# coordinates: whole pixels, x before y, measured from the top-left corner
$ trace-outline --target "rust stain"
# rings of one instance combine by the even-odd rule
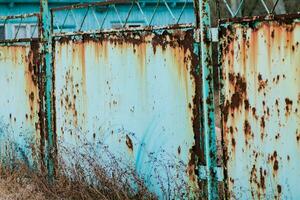
[[[188,85],[190,74],[189,70],[192,68],[191,57],[191,52],[189,51],[185,53],[184,52],[182,49],[183,48],[176,47],[178,48],[172,48],[172,52],[171,56],[174,56],[174,68],[172,65],[172,69],[176,69],[175,76],[179,84],[180,82],[182,86],[185,91],[185,95],[188,102],[189,93],[192,92],[187,90],[189,89]]]
[[[233,125],[229,127],[229,133],[231,134],[227,134],[229,135],[227,136],[231,138],[231,145],[232,149],[231,152],[235,153],[236,144],[235,135],[235,129],[233,128],[234,124],[231,124]],[[232,155],[230,156],[235,156],[233,155]],[[226,133],[228,133],[227,131]]]
[[[265,181],[266,171],[267,170],[262,171],[264,170],[260,167],[260,188],[264,190],[266,189]]]
[[[75,90],[76,90],[75,86],[73,85],[76,85],[74,79],[73,74],[73,70],[75,70],[76,69],[71,69],[67,71],[65,75],[65,82],[64,91],[62,91],[62,97],[61,104],[64,105],[65,109],[68,113],[64,113],[68,115],[70,113],[73,117],[72,123],[77,127],[78,125],[78,121],[76,105],[76,94],[78,95]],[[70,121],[69,123],[71,123]]]
[[[162,50],[164,51],[166,50],[167,42],[166,34],[165,34],[166,32],[164,34],[164,35],[155,35],[152,40],[152,44],[154,53],[155,54],[157,50],[157,46],[161,46]]]
[[[237,109],[241,108],[242,105],[246,105],[244,106],[249,107],[249,103],[246,98],[247,96],[247,84],[245,78],[240,76],[239,72],[237,75],[235,75],[231,73],[230,72],[228,76],[230,84],[230,89],[232,94],[230,100],[231,101],[227,100],[226,101],[223,108],[223,112],[224,122],[226,123],[230,114],[231,116]]]
[[[145,43],[141,43],[143,44],[140,44],[135,47],[139,62],[139,64],[138,68],[140,72],[140,76],[143,78],[145,76],[146,68],[146,55],[147,57],[146,53],[146,49],[147,45]]]
[[[196,182],[200,187],[200,181],[195,178],[199,175],[198,173],[197,166],[201,166],[199,165],[205,163],[204,154],[204,147],[202,142],[204,138],[203,132],[200,132],[201,125],[200,122],[201,113],[200,112],[200,106],[202,102],[201,93],[201,88],[202,88],[200,79],[201,75],[197,72],[197,68],[199,67],[199,63],[198,56],[192,53],[191,58],[191,63],[190,74],[192,78],[193,76],[195,87],[195,94],[193,98],[192,109],[192,122],[194,137],[194,145],[190,150],[190,160],[188,164],[188,169],[187,169],[190,179],[192,182]],[[189,43],[190,47],[190,52],[193,52],[193,43],[191,42]],[[191,173],[191,169],[193,169],[193,173]]]
[[[285,105],[286,103],[285,107],[286,111],[286,116],[288,116],[292,110],[293,102],[293,101],[288,98],[285,98]]]
[[[269,162],[272,166],[273,172],[273,177],[276,177],[278,174],[279,167],[279,163],[278,158],[279,160],[277,153],[277,151],[274,151],[273,154],[269,155],[268,158],[268,164]]]
[[[267,174],[266,170],[264,170],[261,166],[258,171],[255,165],[253,165],[250,173],[250,177],[249,181],[251,185],[251,192],[252,198],[264,199],[266,194],[266,178]]]
[[[95,54],[97,58],[110,57],[108,47],[108,43],[115,48],[120,49],[121,52],[129,49],[132,50],[139,60],[139,70],[141,77],[145,76],[147,60],[147,47],[151,45],[153,52],[148,52],[156,54],[161,51],[165,56],[167,52],[174,57],[171,58],[175,66],[170,66],[179,86],[185,89],[185,96],[188,97],[193,94],[193,99],[189,99],[187,103],[187,111],[191,117],[191,123],[193,127],[194,136],[194,144],[190,150],[190,157],[188,165],[186,169],[190,180],[194,183],[199,184],[197,179],[198,171],[197,167],[205,163],[203,147],[203,143],[202,142],[204,137],[202,132],[200,132],[201,128],[200,119],[201,115],[200,110],[201,100],[201,71],[199,67],[199,60],[198,55],[194,54],[194,33],[192,29],[187,31],[170,32],[166,31],[162,33],[153,33],[152,31],[135,33],[131,32],[123,33],[114,33],[97,35],[97,39],[89,37],[85,37],[77,42],[73,41],[77,39],[65,37],[61,39],[60,43],[69,44],[76,43],[76,49],[74,49],[74,55],[81,55],[80,58],[73,58],[73,62],[80,62],[83,67],[87,61],[87,55],[83,56],[85,52],[80,49],[88,46],[92,46],[97,43],[94,47],[96,51]],[[133,151],[133,145],[130,137],[126,136],[126,146]],[[177,152],[178,154],[182,153],[181,147],[178,147]],[[193,85],[193,91],[189,91],[191,81]],[[85,69],[82,69],[82,76],[85,76]],[[68,101],[72,100],[72,96],[68,96]],[[85,46],[79,44],[83,42]],[[85,94],[75,94],[78,95],[87,95]],[[75,60],[80,59],[80,61]]]
[[[254,137],[254,136],[253,132],[252,134],[251,126],[248,120],[245,120],[244,125],[245,142],[245,143],[247,146],[250,141],[248,141]]]
[[[260,120],[261,135],[261,140],[263,140],[264,139],[266,122],[265,123],[265,118],[263,115]]]
[[[95,42],[95,47],[94,49],[96,58],[99,62],[100,59],[105,59],[103,60],[107,61],[109,56],[108,53],[109,53],[108,48],[108,42],[106,41],[102,41],[98,42]]]
[[[294,133],[295,121],[290,119],[299,113],[298,105],[300,101],[295,99],[295,95],[283,90],[281,95],[278,89],[289,83],[293,82],[297,89],[297,78],[294,74],[290,76],[289,66],[296,67],[299,50],[299,42],[295,41],[297,35],[294,31],[295,23],[285,25],[275,21],[269,22],[253,23],[251,22],[247,23],[230,25],[226,24],[221,32],[221,49],[222,53],[221,62],[223,68],[222,75],[224,83],[224,101],[222,111],[224,150],[224,158],[229,174],[228,183],[230,188],[236,191],[243,191],[238,189],[239,185],[230,181],[236,178],[236,171],[246,168],[250,170],[242,173],[249,177],[250,187],[245,186],[254,199],[264,199],[265,191],[274,190],[275,198],[279,198],[286,191],[282,189],[283,184],[278,177],[282,177],[285,164],[282,159],[278,154],[281,154],[277,146],[272,147],[272,152],[268,158],[268,168],[272,170],[267,173],[262,164],[265,160],[266,153],[264,148],[254,149],[264,145],[273,145],[274,140],[278,144],[282,144],[287,145],[287,142],[282,140],[287,136],[282,133],[288,133],[291,129],[299,147],[300,135],[298,129]],[[240,168],[238,165],[239,160],[232,155],[245,156]],[[286,155],[285,162],[289,162],[295,156]],[[279,127],[277,132],[272,131],[272,125]],[[275,185],[270,186],[269,181],[274,181]],[[241,144],[245,138],[245,145]],[[289,89],[295,91],[295,87]],[[258,137],[253,140],[254,136]]]
[[[250,61],[250,66],[254,72],[256,72],[258,67],[257,64],[258,63],[257,56],[259,52],[257,51],[259,50],[258,47],[258,30],[254,29],[256,30],[252,30],[249,43],[248,44],[248,48],[250,48],[251,49],[249,57]]]
[[[34,121],[33,120],[37,115],[39,111],[39,88],[38,84],[39,70],[39,45],[37,42],[33,42],[32,41],[30,50],[27,59],[22,60],[27,67],[25,69],[25,79],[26,81],[25,86],[25,90],[28,97],[29,107],[30,113],[28,113],[28,118],[30,121]],[[24,55],[26,54],[21,54]]]
[[[67,51],[66,53],[71,57],[71,64],[68,68],[64,75],[64,86],[61,92],[61,103],[65,108],[65,115],[70,116],[66,118],[65,123],[69,124],[69,125],[73,124],[77,128],[83,128],[78,124],[82,125],[82,123],[79,123],[79,120],[84,120],[85,116],[85,112],[83,112],[86,108],[87,104],[86,99],[87,97],[86,92],[86,51],[90,48],[94,50],[98,49],[96,44],[89,41],[84,42],[86,43],[79,42],[75,42],[65,42],[64,44]],[[80,111],[81,115],[79,116],[78,108]],[[102,43],[98,46],[102,47]],[[95,52],[95,56],[97,56],[97,52]],[[94,59],[100,59],[99,57]]]
[[[82,80],[82,84],[81,82],[83,89],[83,95],[86,95],[86,55],[85,51],[86,43],[81,43],[83,44],[78,45],[78,51],[77,55],[79,56],[79,62],[81,65]]]
[[[126,144],[129,149],[129,150],[133,151],[133,144],[131,139],[127,134],[126,136]]]
[[[268,68],[271,69],[272,64],[271,57],[272,53],[271,55],[271,47],[273,44],[272,34],[274,34],[274,30],[273,27],[268,27],[265,23],[263,26],[263,33],[262,37],[266,38],[265,39],[266,46],[268,47],[267,50],[267,56]]]
[[[7,62],[8,61],[12,62],[14,64],[13,67],[17,67],[23,64],[29,63],[28,62],[28,60],[26,56],[22,56],[25,55],[26,55],[26,49],[27,47],[23,45],[15,45],[11,46],[1,46],[0,55],[0,60],[3,61]]]
[[[268,83],[268,80],[263,80],[262,76],[260,73],[258,76],[258,92],[260,92],[266,88]]]

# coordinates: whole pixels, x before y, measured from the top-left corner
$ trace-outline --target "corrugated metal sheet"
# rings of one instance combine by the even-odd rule
[[[221,41],[223,76],[224,83],[223,92],[225,99],[223,110],[223,130],[224,148],[227,176],[227,181],[230,198],[237,199],[300,199],[299,185],[300,179],[300,173],[299,169],[300,163],[300,119],[299,115],[300,103],[300,70],[299,66],[300,60],[300,23],[295,20],[281,20],[276,21],[250,21],[222,25]]]
[[[67,150],[74,148],[78,154],[91,154],[92,150],[85,151],[84,149],[91,147],[102,157],[100,162],[105,165],[111,162],[104,152],[110,152],[116,159],[126,161],[126,165],[133,166],[138,174],[144,177],[147,186],[158,195],[162,197],[167,194],[172,195],[184,195],[186,185],[194,189],[198,187],[195,171],[196,161],[196,156],[200,157],[200,148],[199,91],[198,76],[195,71],[198,64],[198,56],[193,53],[193,30],[178,30],[168,32],[154,33],[149,31],[101,34],[97,36],[85,35],[80,39],[72,38],[61,38],[55,42],[55,57],[54,61],[55,71],[56,127],[58,150],[58,154],[66,165],[76,161],[76,157],[70,157]],[[88,171],[88,164],[84,166]]]
[[[40,107],[38,83],[38,66],[36,62],[38,61],[38,43],[33,42],[31,45],[26,45],[0,46],[0,83],[1,87],[0,110],[0,151],[2,163],[8,165],[12,164],[20,159],[26,162],[30,166],[35,167],[39,150],[37,149],[40,138],[39,109]]]

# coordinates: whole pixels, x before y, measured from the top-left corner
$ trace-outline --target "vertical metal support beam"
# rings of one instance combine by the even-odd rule
[[[200,20],[200,39],[201,53],[202,75],[202,85],[204,125],[205,151],[207,178],[208,199],[213,200],[218,199],[218,191],[217,166],[217,150],[216,141],[214,105],[214,89],[213,76],[212,47],[211,22],[211,20],[209,0],[199,0]]]
[[[55,151],[54,146],[55,148],[54,139],[54,127],[53,110],[52,112],[53,106],[53,79],[52,56],[52,49],[51,26],[51,16],[50,11],[48,5],[48,0],[40,0],[41,25],[41,31],[40,35],[41,41],[41,63],[43,70],[45,73],[45,102],[46,124],[46,132],[45,136],[46,142],[45,162],[47,167],[49,180],[50,179],[51,181],[54,177],[54,155],[53,155]]]

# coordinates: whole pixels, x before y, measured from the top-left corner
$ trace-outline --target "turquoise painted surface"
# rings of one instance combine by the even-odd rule
[[[39,167],[38,164],[40,148],[40,134],[39,113],[40,109],[39,102],[39,94],[37,69],[35,67],[33,59],[35,56],[29,44],[24,44],[22,45],[0,46],[0,82],[2,94],[0,100],[1,105],[0,112],[0,151],[1,167],[13,167],[20,162],[24,162],[29,166],[36,168]]]
[[[145,178],[146,185],[161,198],[173,197],[178,199],[181,195],[188,197],[198,188],[197,179],[195,172],[196,164],[191,160],[195,143],[194,137],[200,130],[194,132],[195,114],[193,109],[198,107],[194,103],[194,98],[196,94],[196,79],[192,74],[198,58],[193,52],[193,31],[174,30],[170,37],[159,33],[143,32],[121,35],[106,35],[103,39],[87,40],[55,42],[55,64],[56,130],[57,135],[58,155],[67,168],[71,168],[77,161],[87,171],[91,170],[89,164],[83,160],[89,157],[90,152],[97,152],[93,154],[94,162],[99,162],[103,165],[109,165],[113,160],[122,161],[124,167],[131,166],[137,174]],[[75,155],[71,155],[72,149],[76,149]],[[134,38],[138,38],[138,42],[134,44]],[[165,43],[155,43],[162,39]]]
[[[119,16],[116,14],[114,7],[109,7],[109,10],[106,14],[106,7],[97,7],[91,8],[83,24],[82,31],[95,30],[102,26],[104,29],[119,27],[121,26],[119,22],[119,17],[124,24],[125,21],[131,6],[131,4],[124,4],[122,5],[116,5]],[[53,31],[57,33],[61,31],[65,32],[71,32],[79,29],[84,18],[86,9],[73,9],[67,16],[67,10],[53,12],[54,18]],[[30,2],[16,3],[6,3],[0,4],[1,16],[14,15],[38,12],[40,11],[40,3],[31,1]],[[138,7],[134,6],[128,19],[128,24],[136,26],[147,26],[147,19],[149,22],[156,7],[156,1],[145,4],[141,2],[141,7],[145,16],[144,17]],[[21,21],[19,20],[8,20],[5,27],[6,31],[7,39],[13,39],[16,32],[17,27],[21,22],[21,25],[28,25],[27,30],[28,34],[25,34],[29,39],[35,30],[34,36],[37,37],[37,29],[33,28],[37,23],[37,18],[33,17],[31,18],[25,18]],[[168,11],[167,7],[162,3],[161,3],[157,10],[152,22],[152,26],[159,26],[171,24],[175,24],[176,22]],[[179,23],[193,23],[195,19],[193,7],[193,2],[188,1],[180,19]],[[169,2],[169,6],[173,14],[177,19],[180,15],[184,4],[185,3],[181,1],[176,4],[173,2]],[[49,8],[59,7],[76,3],[71,1],[60,1],[54,2],[49,1]],[[0,23],[0,25],[5,23],[3,19]],[[23,35],[21,32],[19,36]]]
[[[299,69],[300,55],[299,43],[300,39],[300,25],[296,18],[288,21],[278,18],[278,21],[253,21],[230,24],[223,29],[221,41],[222,65],[222,75],[224,82],[223,94],[225,99],[223,113],[224,152],[228,177],[227,181],[230,198],[241,199],[300,199],[300,193],[298,185],[300,179],[300,174],[298,168],[300,161],[299,153],[300,149],[300,139],[299,135],[300,125],[299,111],[300,105],[300,73]]]

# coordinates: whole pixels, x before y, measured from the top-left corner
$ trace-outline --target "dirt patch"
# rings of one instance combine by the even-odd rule
[[[4,178],[0,179],[0,200],[29,200],[27,199],[36,200],[47,200],[46,195],[30,178],[23,177],[21,178],[12,177],[8,178]]]
[[[133,190],[119,181],[110,177],[105,176],[101,174],[102,187],[92,186],[88,184],[84,179],[78,177],[71,179],[67,177],[58,175],[51,185],[46,175],[32,171],[25,167],[14,169],[13,172],[5,172],[1,171],[0,176],[0,200],[72,200],[92,200],[97,199],[102,200],[108,200],[112,199],[119,200],[123,200],[144,199],[144,198],[152,200],[157,199],[154,195],[150,193],[143,187],[136,191]]]

